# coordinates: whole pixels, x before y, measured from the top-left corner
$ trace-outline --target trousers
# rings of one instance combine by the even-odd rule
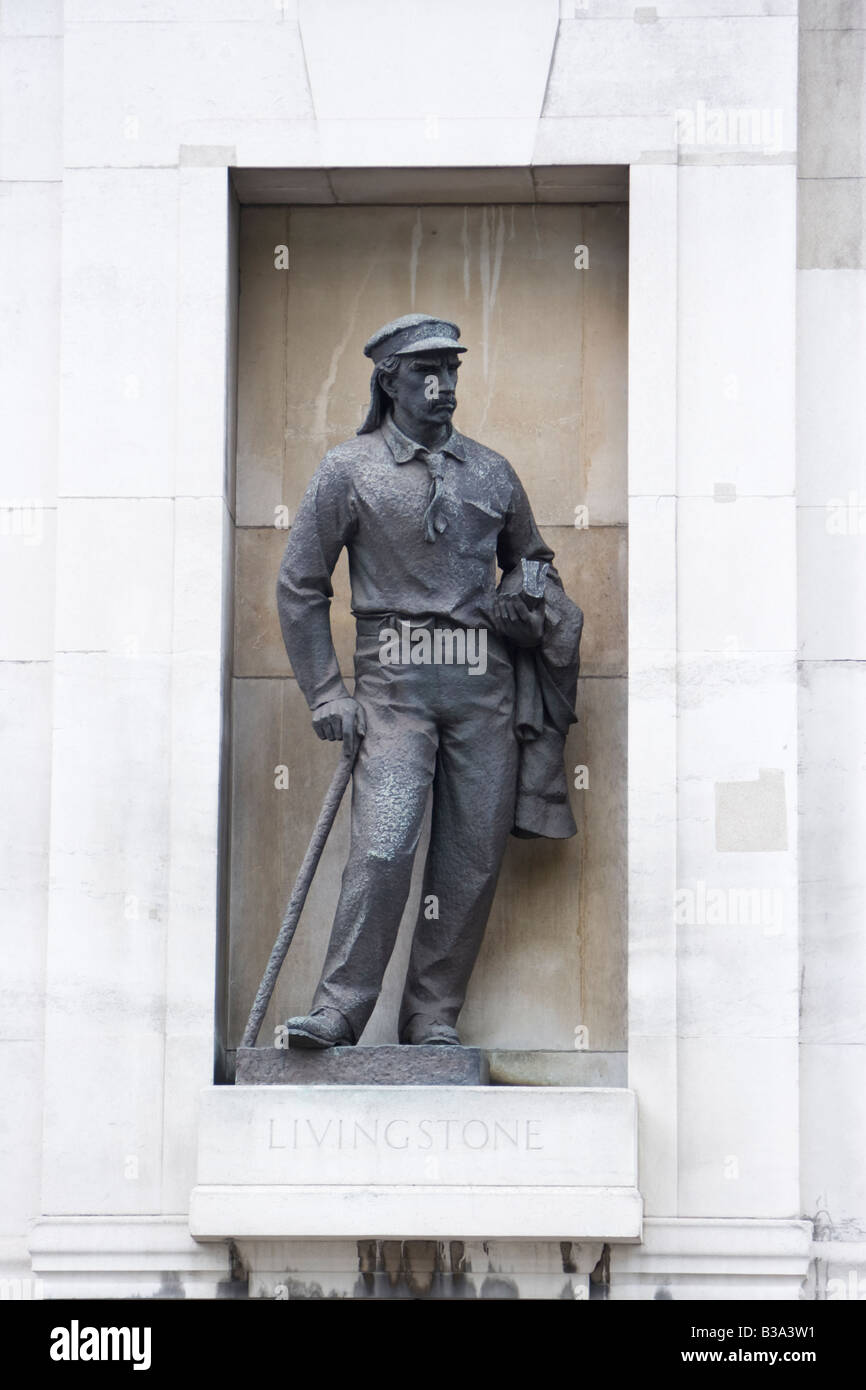
[[[357,1042],[376,1004],[409,893],[413,865],[431,786],[432,818],[422,895],[399,1016],[400,1038],[414,1015],[455,1025],[483,937],[514,812],[518,758],[514,721],[515,681],[512,660],[503,640],[492,631],[486,633],[486,667],[441,662],[401,665],[381,661],[380,621],[359,621],[355,661],[355,697],[366,711],[367,727],[353,770],[350,847],[323,971],[312,1007],[329,1006],[344,1014]]]

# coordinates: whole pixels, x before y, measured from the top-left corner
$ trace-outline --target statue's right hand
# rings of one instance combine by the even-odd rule
[[[351,697],[345,697],[319,705],[313,712],[313,727],[319,738],[334,741],[342,739],[344,744],[344,751],[349,757],[354,757],[359,741],[366,733],[366,718],[362,705]]]

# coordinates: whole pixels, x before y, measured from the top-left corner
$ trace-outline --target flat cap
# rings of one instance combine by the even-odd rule
[[[401,355],[444,350],[464,352],[468,349],[459,344],[460,329],[455,323],[425,314],[405,315],[386,324],[370,337],[364,347],[364,354],[377,364],[390,355]]]

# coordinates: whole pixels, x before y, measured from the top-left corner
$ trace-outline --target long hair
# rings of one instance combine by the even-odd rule
[[[370,402],[366,417],[356,432],[359,435],[372,432],[378,428],[391,409],[391,399],[381,383],[382,376],[393,376],[399,368],[400,358],[399,354],[392,354],[384,359],[373,368],[370,384]]]

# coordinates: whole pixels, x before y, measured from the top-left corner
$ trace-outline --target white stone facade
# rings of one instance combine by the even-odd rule
[[[863,130],[866,9],[862,1],[747,0],[440,0],[434,26],[421,0],[4,0],[0,7],[0,408],[2,419],[0,693],[4,758],[0,1250],[4,1276],[42,1280],[48,1296],[170,1292],[217,1297],[235,1277],[228,1240],[241,1240],[253,1296],[272,1296],[281,1274],[351,1294],[354,1239],[462,1242],[453,1272],[485,1236],[500,1242],[488,1268],[525,1297],[564,1287],[585,1298],[601,1267],[608,1297],[843,1298],[866,1270],[864,743],[866,480],[862,383],[866,374]],[[340,1195],[268,1226],[258,1188],[273,1188],[273,1211],[298,1198],[281,1181],[230,1162],[240,1096],[213,1084],[228,831],[234,500],[238,201],[322,204],[595,202],[628,171],[628,1087],[551,1087],[550,1115],[582,1116],[593,1143],[574,1171],[492,1163],[479,1216],[473,1158],[419,1206],[422,1171],[385,1165],[355,1185],[338,1171],[295,1179]],[[507,1109],[544,1106],[545,1088],[492,1088]],[[379,1227],[363,1189],[386,1189]],[[549,1194],[568,1189],[560,1229]]]

